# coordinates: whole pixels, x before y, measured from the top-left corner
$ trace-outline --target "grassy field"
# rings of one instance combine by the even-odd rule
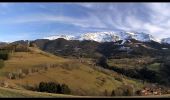
[[[0,80],[4,80],[8,82],[9,86],[10,87],[14,89],[22,89],[19,91],[26,91],[24,87],[28,85],[31,86],[35,86],[39,84],[39,82],[44,81],[49,82],[47,81],[52,81],[67,84],[70,88],[72,92],[71,94],[73,95],[90,96],[100,96],[104,95],[104,92],[107,91],[109,96],[111,94],[112,90],[120,86],[125,83],[128,84],[134,85],[135,88],[139,88],[143,86],[140,82],[125,77],[121,77],[116,73],[113,72],[111,75],[106,74],[91,67],[86,64],[81,63],[73,59],[68,59],[55,56],[52,55],[39,50],[40,49],[30,48],[32,52],[17,52],[11,55],[10,59],[6,61],[5,62],[5,67],[3,67],[0,71]],[[33,68],[37,65],[41,65],[42,64],[57,64],[60,66],[53,68],[51,68],[45,71],[40,71],[27,76],[25,78],[21,79],[12,80],[7,78],[7,73],[15,71],[21,69],[26,69]],[[41,96],[41,94],[39,95],[34,96],[31,92],[27,94],[21,94],[14,91],[12,92],[10,89],[9,93],[8,92],[7,90],[2,91],[4,92],[0,92],[0,96],[14,97],[26,97],[34,97]],[[116,79],[118,77],[123,79],[121,81]],[[10,95],[8,96],[4,94],[8,94]]]
[[[170,96],[169,94],[165,95],[162,95],[160,96],[161,95],[155,96],[156,95],[152,96],[75,96],[71,95],[55,94],[47,93],[37,92],[25,90],[20,90],[5,88],[0,87],[0,99],[1,97],[6,98],[19,98],[17,97],[22,98],[169,98]]]
[[[161,63],[152,63],[154,64],[150,64],[148,67],[149,69],[157,72],[158,70],[159,72],[160,64]]]
[[[150,63],[155,59],[153,58],[147,57],[144,57],[140,58],[128,58],[116,59],[112,59],[108,60],[108,64],[111,66],[113,66],[121,68],[130,68],[128,69],[141,68],[143,66],[145,66]]]
[[[53,96],[53,98],[56,97],[58,98],[63,97],[67,97],[65,98],[70,97],[79,97],[77,96],[70,95],[56,94],[47,93],[37,92],[25,90],[19,90],[6,88],[0,87],[0,97],[11,98],[16,98],[14,97],[18,98],[16,97],[25,98],[31,98],[29,97],[34,98],[45,98],[43,97],[48,98],[46,97],[50,98],[48,97],[52,98]]]

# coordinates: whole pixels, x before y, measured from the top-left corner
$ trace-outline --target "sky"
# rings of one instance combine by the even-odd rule
[[[153,35],[157,39],[165,38],[170,37],[170,3],[31,3],[0,3],[0,41],[5,41],[28,40],[40,39],[52,35],[59,35],[63,34],[70,35],[79,35],[83,33],[92,32],[118,31],[122,31],[143,32]]]

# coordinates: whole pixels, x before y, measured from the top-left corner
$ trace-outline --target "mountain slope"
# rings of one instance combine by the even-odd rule
[[[31,98],[29,97],[34,98],[57,98],[55,97],[59,98],[63,97],[61,98],[79,97],[77,96],[68,95],[58,94],[47,93],[37,92],[25,90],[12,89],[0,87],[0,99],[1,97],[4,98]]]
[[[34,86],[38,85],[41,81],[52,81],[62,83],[64,83],[68,85],[72,91],[73,96],[74,95],[91,95],[96,96],[103,95],[104,91],[107,90],[109,94],[111,93],[112,89],[113,89],[125,83],[128,84],[133,84],[135,88],[139,88],[142,87],[142,83],[139,82],[135,80],[127,79],[129,78],[119,76],[117,73],[113,72],[107,73],[107,74],[96,68],[94,68],[90,65],[88,64],[82,63],[77,59],[67,59],[60,57],[54,56],[48,53],[42,51],[36,48],[30,48],[32,52],[16,52],[12,54],[10,59],[6,61],[5,60],[5,65],[0,71],[0,80],[4,80],[9,83],[8,84],[9,88],[25,90],[25,86],[29,85],[30,86]],[[24,78],[11,80],[7,78],[8,73],[15,72],[19,72],[17,71],[22,70],[24,69],[38,69],[39,71],[26,76]],[[47,70],[43,70],[39,67],[37,66],[43,66],[48,64],[55,64],[55,68],[48,68]],[[115,76],[116,77],[120,77],[123,81],[116,80]],[[83,61],[88,61],[87,59]]]
[[[52,40],[48,40],[44,39],[32,41],[42,50],[60,56],[69,57],[67,56],[75,57],[79,57],[94,58],[96,59],[102,56],[111,57],[120,57],[124,55],[125,56],[138,57],[138,55],[143,56],[141,55],[148,56],[156,56],[161,54],[162,47],[163,48],[170,48],[170,45],[166,45],[150,40],[152,41],[145,42],[141,42],[134,39],[130,39],[126,41],[122,42],[122,40],[115,42],[99,42],[84,40],[86,41],[71,40],[67,40],[60,38],[61,39]],[[121,48],[123,49],[124,47],[124,50],[121,50]],[[127,54],[126,50],[127,52],[128,50],[128,56]]]

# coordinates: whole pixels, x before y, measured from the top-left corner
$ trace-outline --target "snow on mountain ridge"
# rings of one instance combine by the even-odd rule
[[[45,37],[44,39],[54,40],[60,38],[62,38],[68,40],[74,40],[75,36],[69,35],[52,35],[54,36]]]
[[[114,32],[96,32],[94,33],[86,33],[81,35],[80,40],[93,40],[99,42],[105,42],[116,41],[118,37],[117,38]]]
[[[114,42],[120,40],[132,39],[136,39],[136,40],[144,42],[151,41],[151,40],[156,41],[152,35],[141,32],[142,33],[134,32],[94,32],[90,33],[91,32],[82,34],[79,36],[78,37],[70,35],[59,35],[48,37],[43,38],[46,39],[53,40],[59,38],[63,38],[67,40],[91,40],[99,42],[109,42],[113,41]]]

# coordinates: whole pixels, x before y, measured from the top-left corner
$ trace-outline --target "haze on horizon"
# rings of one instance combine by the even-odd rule
[[[66,34],[70,35],[78,35],[81,33],[91,32],[114,31],[131,31],[144,32],[152,35],[158,39],[170,37],[170,3],[0,3],[0,41],[6,41],[27,40],[31,40],[41,38],[52,35]]]

